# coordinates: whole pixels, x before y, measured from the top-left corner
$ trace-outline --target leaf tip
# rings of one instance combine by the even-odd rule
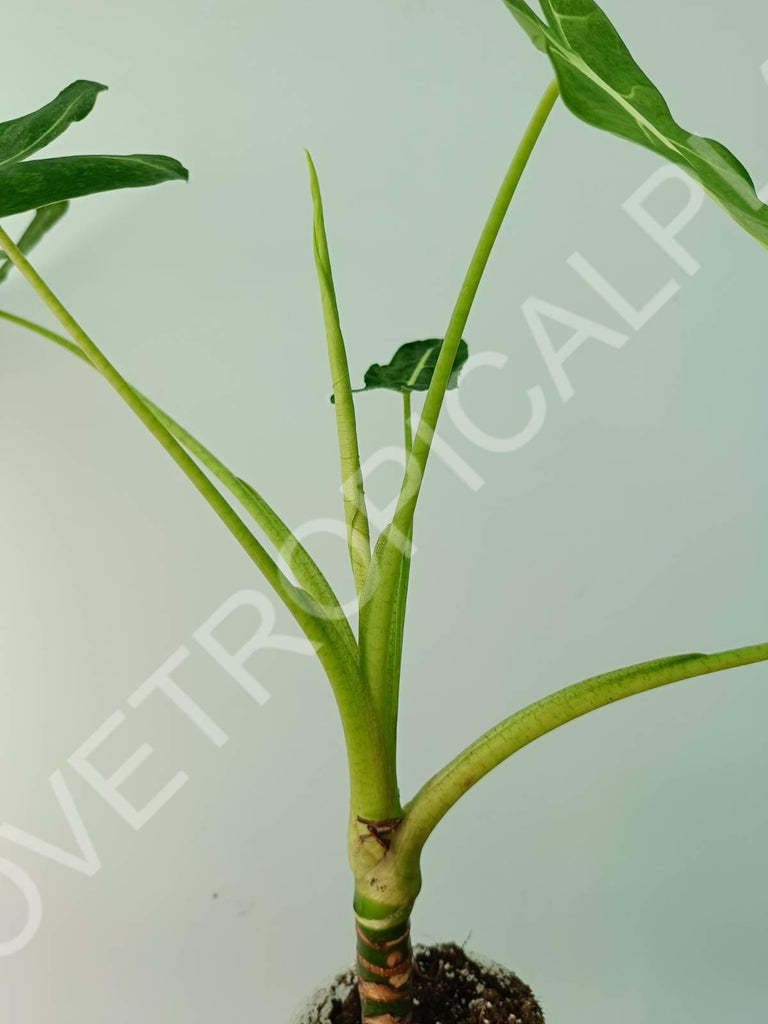
[[[99,93],[108,89],[105,84],[85,79],[78,79],[73,82],[60,93],[60,97],[67,96],[74,103],[76,110],[72,119],[76,121],[82,120],[92,111]]]
[[[169,180],[181,180],[188,183],[190,177],[190,173],[187,167],[175,158],[166,156],[153,158],[162,162],[163,168]]]
[[[319,186],[318,178],[316,168],[311,154],[308,148],[304,147],[304,152],[310,177],[310,181],[313,191],[314,192]]]
[[[78,80],[73,84],[81,87],[88,87],[96,93],[107,91],[109,87],[105,84],[90,80],[82,79],[84,80]]]

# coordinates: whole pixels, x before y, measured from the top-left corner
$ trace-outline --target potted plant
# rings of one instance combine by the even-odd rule
[[[457,756],[405,803],[400,796],[397,766],[399,686],[416,508],[446,392],[456,386],[469,351],[464,335],[476,294],[503,221],[549,116],[559,98],[581,121],[648,148],[685,170],[754,238],[768,245],[768,213],[743,165],[721,144],[686,131],[674,121],[665,100],[636,63],[604,12],[591,0],[541,0],[541,17],[523,0],[503,0],[515,19],[556,72],[526,128],[485,224],[443,338],[406,342],[386,365],[374,365],[366,372],[363,391],[382,387],[399,393],[402,405],[406,467],[393,521],[375,540],[367,514],[353,397],[317,172],[307,156],[314,215],[314,250],[330,364],[350,562],[359,610],[357,631],[316,561],[256,489],[231,471],[191,434],[126,380],[29,262],[27,253],[64,214],[71,199],[105,190],[146,186],[187,177],[184,166],[164,155],[86,156],[29,159],[92,109],[102,85],[76,81],[42,109],[0,125],[0,217],[35,211],[27,229],[16,242],[0,227],[0,248],[6,253],[0,280],[15,266],[63,328],[67,336],[12,313],[0,311],[0,317],[48,338],[100,373],[171,456],[267,580],[314,647],[337,701],[349,764],[350,802],[348,849],[354,884],[354,925],[357,936],[357,990],[325,1010],[333,1023],[397,1024],[521,1019],[531,1022],[543,1019],[531,991],[511,976],[502,979],[481,965],[470,966],[455,947],[422,951],[419,969],[415,971],[409,924],[422,885],[421,852],[441,820],[477,782],[521,748],[566,723],[618,700],[679,681],[768,660],[768,642],[715,653],[684,653],[610,671],[545,696],[502,721]],[[276,553],[271,553],[229,501],[226,491],[245,509]],[[415,390],[426,392],[420,419],[412,423],[410,398]]]

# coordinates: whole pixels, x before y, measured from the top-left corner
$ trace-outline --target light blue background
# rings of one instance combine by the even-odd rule
[[[29,1024],[282,1024],[307,991],[351,960],[344,765],[333,705],[318,666],[294,653],[257,654],[250,667],[274,698],[260,709],[196,646],[191,634],[234,591],[267,588],[191,488],[100,379],[38,338],[0,326],[1,517],[0,737],[3,753],[0,818],[70,849],[73,842],[47,783],[62,768],[104,865],[91,879],[0,840],[0,852],[30,873],[45,901],[42,929],[22,954],[0,960],[3,1017]],[[79,76],[110,84],[93,114],[48,152],[171,152],[191,167],[192,183],[81,200],[34,261],[120,369],[264,492],[292,525],[340,514],[332,412],[312,256],[304,145],[318,162],[353,379],[405,340],[442,333],[475,240],[519,135],[548,79],[548,68],[497,0],[335,0],[329,3],[42,0],[4,13],[1,117],[37,107]],[[554,114],[503,233],[466,334],[473,350],[508,353],[506,370],[468,376],[463,405],[483,429],[503,435],[519,429],[527,413],[525,389],[541,383],[550,407],[542,434],[516,455],[480,451],[445,420],[440,434],[486,481],[477,494],[435,459],[420,509],[403,685],[402,772],[405,795],[496,720],[547,691],[617,665],[688,650],[715,650],[766,640],[766,254],[710,203],[681,238],[702,267],[690,278],[623,213],[622,204],[660,164],[651,154],[591,131],[561,109]],[[765,1015],[768,670],[757,667],[635,698],[548,736],[493,774],[448,818],[428,848],[415,934],[422,941],[455,939],[514,968],[536,989],[551,1024],[713,1024]],[[768,17],[764,4],[607,0],[607,9],[684,124],[730,144],[764,185],[767,181]],[[577,249],[638,306],[674,277],[680,294],[619,352],[591,342],[568,364],[577,395],[562,405],[520,311],[532,294],[620,329],[620,321],[565,263]],[[158,751],[125,790],[140,805],[181,767],[191,782],[148,826],[135,834],[66,765],[67,757],[119,706],[130,718],[94,760],[108,772],[147,739]],[[178,679],[233,738],[218,751],[159,699],[129,713],[125,699],[182,643],[192,652]],[[364,451],[401,442],[397,398],[380,392],[358,403]],[[2,307],[44,318],[35,297],[15,278],[2,287]],[[0,941],[18,931],[23,905],[0,878]],[[326,537],[312,547],[349,596],[343,546]],[[380,506],[392,497],[395,471],[382,469],[369,489]],[[246,619],[231,624],[231,644],[248,636]]]

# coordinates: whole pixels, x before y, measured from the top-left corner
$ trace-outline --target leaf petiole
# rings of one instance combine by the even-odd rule
[[[407,862],[417,863],[422,848],[437,824],[471,787],[518,750],[544,735],[577,718],[622,699],[676,682],[733,668],[768,661],[768,643],[711,654],[691,654],[659,659],[596,676],[552,693],[517,712],[494,727],[467,748],[429,781],[406,807],[404,822],[395,840],[399,855]]]
[[[410,555],[415,510],[440,411],[454,372],[454,363],[471,310],[492,250],[512,200],[538,140],[559,95],[558,83],[554,81],[547,88],[530,121],[496,197],[471,260],[438,356],[417,429],[414,436],[394,517],[375,562],[376,586],[369,594],[369,605],[365,617],[365,636],[361,635],[361,645],[370,683],[380,707],[396,703],[392,680],[398,674],[401,655],[397,648],[403,634],[396,630],[393,647],[393,625],[399,618],[400,591],[404,580],[403,564]]]
[[[403,391],[404,431],[404,445],[406,457],[411,454],[413,443],[413,433],[411,417],[411,392]]]

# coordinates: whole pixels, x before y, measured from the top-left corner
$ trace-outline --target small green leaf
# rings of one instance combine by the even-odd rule
[[[28,211],[65,200],[110,190],[148,186],[171,180],[187,180],[188,172],[177,160],[166,156],[138,154],[123,156],[77,156],[27,161],[0,169],[0,217]]]
[[[365,387],[358,390],[365,391],[377,389],[387,389],[399,392],[426,391],[429,387],[443,342],[443,339],[426,339],[406,343],[398,349],[389,364],[382,366],[374,363],[366,372],[364,378]],[[459,374],[468,358],[468,345],[463,339],[459,344],[448,385],[448,389],[455,389],[458,385]]]
[[[27,255],[36,244],[65,214],[69,206],[68,201],[61,201],[37,210],[33,219],[17,243],[19,248]],[[8,259],[0,268],[0,283],[4,280],[13,264]]]
[[[768,207],[761,202],[749,173],[732,153],[717,141],[690,133],[676,123],[663,96],[636,63],[612,23],[594,0],[541,0],[541,8],[548,22],[542,21],[524,0],[503,0],[507,7],[539,47],[545,50],[554,66],[564,103],[575,115],[591,125],[641,145],[682,167],[745,229],[762,243],[768,246]]]
[[[92,110],[99,92],[105,90],[106,86],[93,82],[81,80],[73,83],[66,88],[53,100],[42,108],[27,115],[0,124],[0,167],[20,161],[46,146],[65,131],[72,123],[83,119]]]

